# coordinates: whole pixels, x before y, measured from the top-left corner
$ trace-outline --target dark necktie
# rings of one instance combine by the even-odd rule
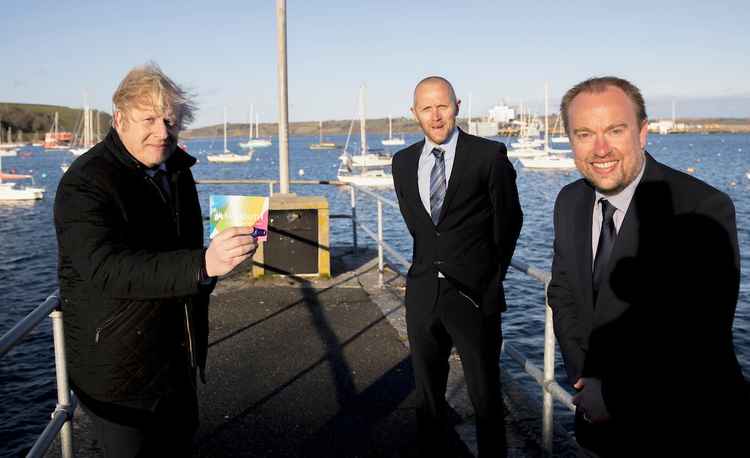
[[[167,200],[171,197],[168,175],[165,171],[160,168],[154,173],[153,179],[159,187]]]
[[[431,171],[430,178],[430,212],[433,223],[437,226],[439,219],[446,191],[445,165],[444,160],[444,151],[439,148],[433,148],[431,152],[435,157],[435,163]]]
[[[597,247],[597,250],[594,262],[593,277],[593,283],[594,303],[596,302],[602,279],[608,264],[611,252],[617,236],[617,233],[613,216],[615,212],[616,208],[605,199],[600,199],[602,214],[602,225]]]

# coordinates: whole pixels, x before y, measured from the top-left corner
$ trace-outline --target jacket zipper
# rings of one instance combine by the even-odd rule
[[[479,305],[470,297],[464,293],[462,291],[458,290],[459,294],[461,295],[470,301],[475,307],[475,308],[479,308]]]
[[[96,328],[95,339],[95,344],[99,343],[101,333],[107,328],[111,326],[116,321],[121,317],[122,317],[127,310],[128,306],[126,308],[120,311],[106,320],[100,326]]]
[[[184,303],[185,318],[185,322],[187,337],[187,343],[189,356],[190,360],[191,368],[195,369],[197,366],[196,357],[194,352],[193,343],[192,328],[189,311],[187,303]]]

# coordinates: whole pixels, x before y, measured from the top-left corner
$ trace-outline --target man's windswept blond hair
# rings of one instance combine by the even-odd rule
[[[167,76],[155,62],[147,62],[146,64],[132,68],[119,85],[112,98],[114,110],[127,114],[132,108],[144,106],[155,109],[158,113],[162,114],[169,109],[172,109],[177,118],[177,127],[181,130],[192,122],[197,108],[192,95]]]

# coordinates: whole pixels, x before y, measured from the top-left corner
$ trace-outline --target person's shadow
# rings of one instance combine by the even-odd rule
[[[623,436],[622,443],[635,448],[650,441],[671,452],[678,450],[694,453],[697,447],[737,440],[741,431],[736,425],[747,425],[747,411],[742,411],[741,405],[747,406],[748,390],[734,352],[732,337],[732,326],[739,288],[739,262],[733,206],[725,195],[694,196],[698,205],[676,207],[670,188],[663,182],[642,182],[636,191],[627,216],[631,221],[623,223],[613,255],[615,264],[609,279],[610,294],[598,302],[585,365],[585,372],[598,374],[602,380],[605,401]]]

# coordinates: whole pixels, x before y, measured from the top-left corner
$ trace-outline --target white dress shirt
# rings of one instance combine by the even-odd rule
[[[600,200],[605,199],[615,207],[613,218],[618,235],[623,221],[635,191],[642,178],[645,167],[645,159],[639,173],[632,182],[621,191],[614,195],[605,195],[596,190],[593,208],[592,229],[592,266],[595,259],[603,221],[603,217]]]

